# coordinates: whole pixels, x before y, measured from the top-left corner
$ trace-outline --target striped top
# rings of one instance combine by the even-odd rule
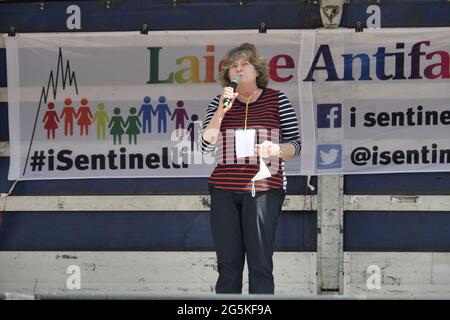
[[[216,188],[229,190],[237,192],[250,192],[252,188],[251,180],[258,172],[260,168],[259,157],[255,156],[242,158],[237,158],[235,148],[235,130],[243,130],[245,125],[245,104],[236,99],[222,121],[216,146],[210,144],[201,137],[201,149],[204,154],[216,150],[216,160],[217,164],[208,181]],[[284,93],[265,87],[258,100],[248,105],[247,129],[255,129],[256,134],[255,143],[262,144],[266,139],[276,143],[291,143],[295,149],[294,158],[300,154],[301,143],[297,118],[294,110]],[[255,181],[255,191],[265,191],[282,187],[286,189],[287,182],[284,170],[284,161],[277,157],[264,158],[264,161],[270,172],[271,176],[262,180]],[[207,127],[218,106],[220,96],[216,96],[208,106],[203,124],[203,130]]]

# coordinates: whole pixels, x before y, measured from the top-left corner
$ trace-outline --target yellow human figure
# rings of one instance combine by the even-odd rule
[[[94,123],[97,123],[97,138],[98,140],[103,139],[105,139],[106,131],[106,125],[109,121],[109,118],[107,112],[103,109],[105,109],[105,105],[103,103],[99,103],[97,107],[98,107],[98,111],[95,112],[93,120]]]

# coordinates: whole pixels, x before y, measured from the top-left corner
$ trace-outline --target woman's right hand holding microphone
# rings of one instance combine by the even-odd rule
[[[217,111],[218,113],[219,111],[222,116],[232,107],[234,101],[237,97],[239,94],[233,91],[235,90],[231,87],[224,87],[223,93],[221,97],[220,96],[219,105]],[[230,99],[230,103],[224,108],[224,100],[226,99]]]

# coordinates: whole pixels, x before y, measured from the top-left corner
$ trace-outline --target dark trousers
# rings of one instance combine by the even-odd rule
[[[211,204],[211,222],[213,238],[216,250],[219,276],[216,285],[216,293],[242,293],[243,268],[246,254],[249,273],[249,294],[274,294],[273,260],[272,260],[277,222],[285,196],[284,189],[274,189],[263,192],[257,192],[254,198],[250,193],[235,193],[225,190],[215,189],[210,184]]]

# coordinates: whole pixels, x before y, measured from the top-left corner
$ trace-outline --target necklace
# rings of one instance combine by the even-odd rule
[[[258,87],[253,93],[249,96],[248,97],[241,94],[239,95],[243,98],[247,100],[247,105],[253,97],[258,93],[259,89]]]

